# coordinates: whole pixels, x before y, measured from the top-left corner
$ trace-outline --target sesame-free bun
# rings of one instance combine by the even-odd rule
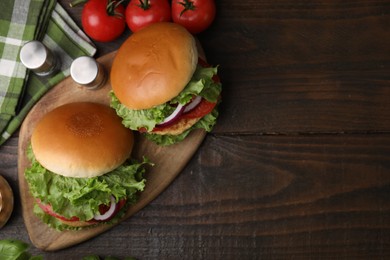
[[[120,47],[114,59],[110,76],[112,88],[119,101],[128,108],[136,110],[143,109],[147,109],[165,103],[178,95],[190,80],[196,68],[198,60],[198,53],[196,43],[194,37],[183,27],[175,23],[163,22],[159,22],[148,26],[132,34]]]
[[[31,140],[32,150],[38,162],[47,169],[57,174],[69,177],[75,177],[82,178],[99,176],[113,170],[122,164],[130,156],[134,142],[134,137],[132,131],[126,128],[121,124],[121,120],[116,114],[114,110],[105,105],[88,102],[76,102],[66,104],[56,108],[45,115],[37,124],[32,134]]]

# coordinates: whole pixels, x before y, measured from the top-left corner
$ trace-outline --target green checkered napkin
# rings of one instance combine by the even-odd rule
[[[83,55],[93,56],[96,52],[96,48],[74,22],[62,7],[54,0],[0,0],[0,145],[4,143],[19,127],[29,111],[38,100],[52,87],[69,75],[69,68],[72,61],[76,58]],[[48,77],[40,77],[26,69],[20,61],[19,54],[21,47],[30,40],[41,40],[57,57],[61,62],[60,72]]]

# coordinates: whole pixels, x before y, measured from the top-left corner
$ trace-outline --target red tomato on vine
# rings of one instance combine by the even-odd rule
[[[214,0],[173,0],[171,6],[172,20],[176,23],[181,25],[194,35],[201,32],[208,28],[214,20],[216,13],[216,6]]]
[[[150,24],[158,22],[167,22],[171,20],[170,6],[168,0],[131,0],[128,5],[126,9],[126,21],[128,26],[132,32],[135,32]]]
[[[119,37],[124,31],[126,27],[125,16],[125,9],[121,2],[123,1],[107,0],[89,0],[84,6],[82,12],[82,25],[83,29],[88,36],[97,41],[102,42],[107,42],[112,41]]]

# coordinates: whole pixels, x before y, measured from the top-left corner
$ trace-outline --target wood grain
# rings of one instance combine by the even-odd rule
[[[46,254],[53,259],[59,255],[77,260],[76,253],[86,255],[92,252],[106,257],[108,253],[123,257],[131,255],[141,259],[290,259],[364,259],[377,255],[374,259],[386,259],[390,254],[389,246],[390,230],[390,205],[387,200],[390,195],[390,164],[387,156],[390,152],[390,135],[374,135],[370,137],[364,135],[320,136],[231,136],[208,135],[188,165],[167,190],[141,211],[108,232],[74,248],[65,249],[55,254]]]
[[[109,80],[101,89],[92,91],[86,89],[78,85],[69,77],[56,86],[39,101],[30,112],[23,123],[20,131],[19,142],[19,151],[18,170],[20,191],[23,208],[23,217],[32,242],[36,247],[45,250],[56,250],[65,248],[87,240],[113,227],[113,225],[102,225],[78,231],[67,231],[59,232],[48,227],[33,214],[34,198],[30,195],[28,187],[24,177],[24,171],[30,164],[26,155],[26,150],[30,142],[32,132],[39,120],[48,112],[61,105],[72,102],[86,101],[100,103],[110,106],[109,93],[111,86]],[[180,172],[190,159],[205,137],[205,131],[201,130],[197,130],[192,133],[181,143],[166,147],[158,146],[138,134],[135,141],[136,143],[132,156],[140,161],[144,155],[156,165],[152,167],[149,167],[146,175],[147,184],[145,189],[141,194],[138,202],[129,209],[124,218],[126,219],[145,206],[158,196],[173,180]],[[111,65],[116,52],[113,52],[97,60],[103,65],[107,71],[110,71]]]
[[[223,132],[244,132],[292,134],[303,133],[347,133],[388,132],[390,123],[389,83],[390,79],[390,41],[389,18],[390,14],[389,1],[308,1],[253,1],[236,2],[238,1],[218,1],[219,9],[215,30],[211,30],[200,36],[210,63],[220,64],[220,73],[224,87],[221,119],[214,131]]]
[[[163,193],[140,211],[114,228],[76,246],[53,252],[44,252],[32,247],[31,252],[49,259],[79,259],[83,256],[97,254],[103,257],[110,255],[119,257],[134,256],[141,260],[156,259],[359,259],[390,259],[390,211],[389,207],[390,187],[390,121],[389,117],[390,47],[390,0],[312,0],[250,0],[246,1],[224,0],[217,2],[217,15],[210,29],[198,35],[211,64],[218,64],[223,86],[223,96],[218,123],[180,174]],[[17,182],[17,133],[6,144],[0,147],[0,173],[5,175],[15,192],[16,203],[13,215],[0,232],[0,238],[12,237],[30,241],[22,218]],[[99,56],[112,52],[132,33],[127,30],[121,38],[109,43],[96,43]],[[80,26],[82,6],[68,9],[68,1],[60,1]]]

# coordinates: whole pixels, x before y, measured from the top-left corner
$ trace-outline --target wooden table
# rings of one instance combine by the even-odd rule
[[[30,252],[43,255],[47,259],[79,259],[83,256],[93,254],[103,256],[114,255],[119,257],[132,256],[145,259],[390,259],[390,0],[337,1],[327,0],[305,1],[268,0],[250,1],[217,0],[218,15],[211,28],[198,36],[211,63],[220,65],[220,75],[223,82],[223,100],[217,125],[179,176],[158,198],[134,216],[96,238],[70,248],[55,252],[42,252],[32,247]],[[0,150],[0,173],[10,182],[15,194],[15,208],[10,220],[0,232],[0,238],[9,237],[29,241],[22,217],[17,178],[17,133]],[[127,31],[119,40],[107,44],[97,43],[99,57],[116,49],[131,32]],[[80,24],[81,7],[71,9],[67,7],[68,1],[59,1],[65,6],[76,22]]]

